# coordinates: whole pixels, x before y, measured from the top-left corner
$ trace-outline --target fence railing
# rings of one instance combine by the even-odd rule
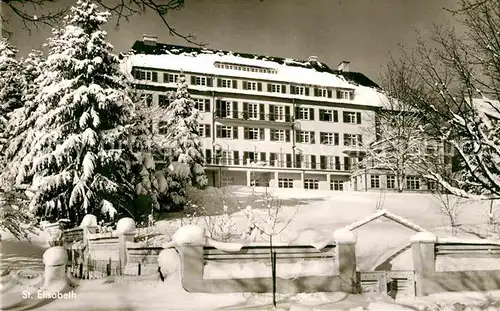
[[[89,259],[84,262],[71,261],[67,269],[70,274],[77,278],[84,279],[98,279],[107,277],[112,276],[119,276],[123,274],[123,270],[121,266],[120,261],[106,260],[101,260]]]

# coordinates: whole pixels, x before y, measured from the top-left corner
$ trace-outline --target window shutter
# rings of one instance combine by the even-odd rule
[[[227,115],[227,102],[225,101],[221,101],[221,115],[222,117],[226,117]]]
[[[233,164],[235,165],[239,165],[239,151],[233,151]]]
[[[212,162],[212,150],[210,149],[206,149],[205,152],[205,160],[207,164],[211,164]]]
[[[210,112],[211,110],[210,103],[210,99],[205,99],[205,108],[204,106],[205,112]]]
[[[232,87],[235,89],[239,88],[238,87],[238,81],[236,80],[232,80]]]
[[[221,87],[222,85],[222,80],[219,78],[217,78],[217,87]]]
[[[313,121],[315,119],[314,116],[315,113],[314,108],[310,108],[309,111],[309,120]]]
[[[213,85],[213,78],[211,77],[207,77],[207,85],[208,87],[212,87]]]
[[[338,133],[334,133],[334,145],[338,146],[339,144],[339,135]]]
[[[135,79],[140,79],[140,74],[138,70],[134,69],[132,70],[133,76]]]
[[[222,127],[221,125],[217,125],[216,128],[216,136],[217,138],[221,138],[222,136]]]
[[[301,168],[301,158],[300,154],[296,154],[295,157],[295,167],[297,168]]]
[[[290,132],[292,131],[288,130],[285,130],[285,140],[286,142],[290,142]]]
[[[320,158],[320,169],[324,169],[328,168],[326,166],[326,156],[321,155]]]
[[[265,129],[263,128],[259,128],[260,140],[265,140]]]
[[[270,160],[269,162],[270,166],[275,166],[275,164],[276,154],[274,153],[270,153],[270,157],[269,160]]]
[[[314,89],[314,96],[318,97],[319,95],[319,90],[316,86]]]
[[[211,137],[211,128],[210,124],[205,124],[205,137]]]
[[[234,101],[233,103],[232,101],[232,106],[233,110],[232,113],[232,117],[236,119],[238,118],[238,102]]]
[[[238,128],[237,126],[233,126],[233,139],[238,139]]]
[[[194,86],[196,82],[195,78],[197,78],[195,76],[191,76],[190,78],[192,86],[193,84]]]
[[[286,85],[284,84],[282,85],[281,86],[281,93],[286,94]]]
[[[310,142],[311,144],[315,144],[315,132],[313,131],[308,132],[310,133]]]
[[[289,106],[285,106],[285,120],[286,122],[290,122],[290,108]]]
[[[358,134],[358,144],[361,145],[362,145],[362,135],[360,134]]]
[[[312,169],[316,169],[316,155],[311,155],[311,167]]]
[[[274,141],[276,140],[275,137],[275,129],[270,129],[270,141]]]
[[[267,160],[266,159],[266,154],[265,152],[261,152],[260,155],[260,161],[265,162],[265,164]]]
[[[354,91],[350,91],[352,92],[349,92],[349,98],[350,100],[354,100]]]
[[[245,127],[244,130],[244,139],[247,140],[249,139],[249,129]]]
[[[263,83],[259,82],[258,81],[257,86],[258,91],[262,91],[262,84]]]
[[[338,112],[339,111],[335,110],[333,112],[333,120],[334,122],[338,122]]]
[[[348,157],[344,157],[344,170],[350,170],[350,158]]]
[[[305,88],[305,95],[308,96],[309,96],[309,88],[307,85]]]
[[[361,124],[361,113],[359,112],[356,113],[357,124]]]
[[[332,90],[328,89],[327,92],[327,96],[328,98],[332,98]]]
[[[319,109],[319,121],[325,121],[324,118],[324,111],[323,109]]]
[[[292,166],[292,155],[287,153],[286,156],[286,167],[291,168]]]
[[[221,115],[221,100],[216,100],[216,115],[217,117],[221,117],[222,113]]]
[[[264,104],[259,104],[259,119],[261,120],[265,120],[265,108]]]
[[[249,105],[247,102],[243,102],[243,111],[242,116],[243,114],[243,119],[248,119]]]
[[[341,99],[341,94],[340,90],[337,90],[336,93],[336,97],[337,99]]]
[[[301,119],[300,118],[300,109],[299,107],[295,107],[294,112],[294,116],[295,120]]]
[[[347,112],[344,111],[342,115],[343,119],[343,123],[349,123],[348,117],[347,116]]]
[[[152,74],[152,81],[154,82],[158,82],[158,73],[155,71],[153,71]]]
[[[335,156],[335,169],[337,170],[341,170],[340,158],[339,156]]]
[[[274,105],[269,105],[269,119],[270,121],[274,121],[275,120],[274,111]]]
[[[290,87],[290,94],[295,94],[295,87],[296,86],[292,85]]]
[[[344,134],[343,137],[344,142],[344,146],[349,146],[349,141],[348,134]]]
[[[243,153],[243,165],[246,165],[247,164],[247,160],[250,156],[249,157],[249,152],[245,151]]]
[[[246,90],[248,89],[248,85],[247,81],[243,81],[242,84],[243,89]]]
[[[269,83],[267,83],[267,92],[271,92],[271,84]]]

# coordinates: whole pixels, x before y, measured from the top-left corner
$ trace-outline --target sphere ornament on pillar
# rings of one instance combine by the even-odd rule
[[[86,214],[88,215],[85,215],[80,225],[80,228],[95,227],[97,227],[98,224],[96,216],[91,214]]]
[[[125,234],[134,232],[136,229],[136,224],[134,220],[131,218],[127,217],[119,220],[117,224],[116,231],[120,234]]]
[[[64,247],[62,246],[55,246],[46,250],[43,255],[43,262],[45,266],[55,266],[64,265],[68,263],[68,258],[67,253]]]
[[[333,237],[335,242],[341,244],[356,244],[357,242],[357,237],[352,231],[347,228],[342,228],[335,231],[334,230]]]

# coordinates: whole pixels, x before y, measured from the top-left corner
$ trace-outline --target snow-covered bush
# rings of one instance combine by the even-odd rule
[[[175,245],[205,245],[206,236],[206,229],[202,227],[194,225],[187,225],[181,227],[176,231],[172,237],[172,241],[173,241]]]

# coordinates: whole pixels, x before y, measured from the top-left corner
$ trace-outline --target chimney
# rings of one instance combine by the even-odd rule
[[[157,37],[155,36],[153,36],[145,34],[143,36],[143,41],[145,45],[156,46],[157,42]]]
[[[349,72],[350,70],[350,62],[348,61],[341,61],[338,66],[338,70],[344,72]]]
[[[318,61],[318,57],[316,56],[309,56],[308,61],[308,62],[312,63],[316,63]]]

